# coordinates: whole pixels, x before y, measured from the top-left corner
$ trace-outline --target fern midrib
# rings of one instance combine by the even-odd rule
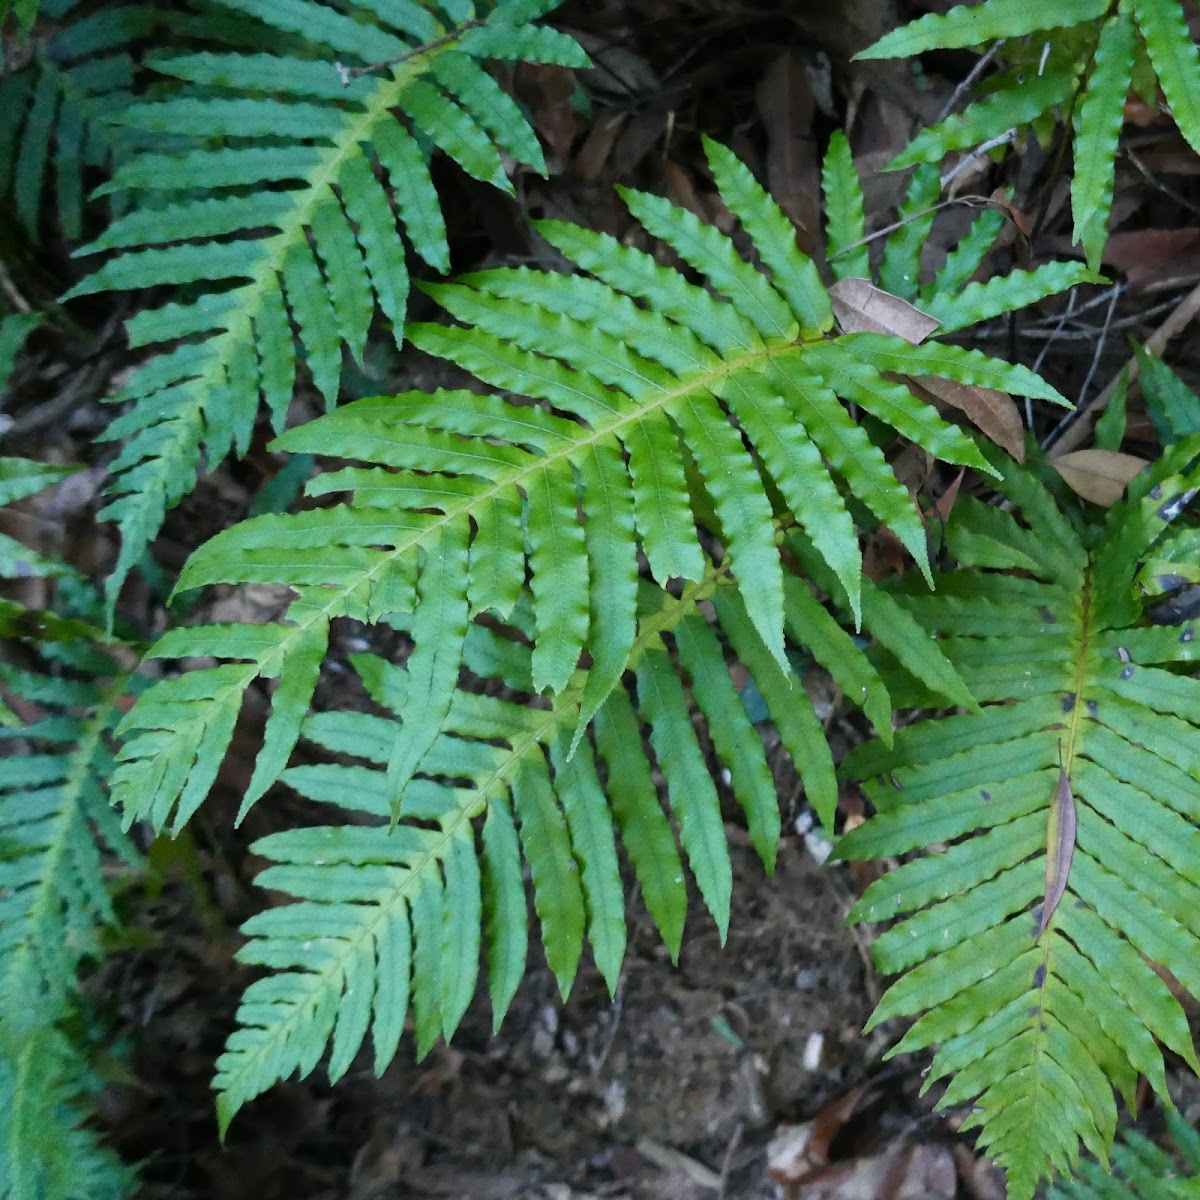
[[[36,898],[27,911],[25,922],[34,928],[41,924],[37,917],[51,918],[48,923],[52,927],[59,924],[58,914],[52,911],[58,894],[52,884],[69,871],[68,855],[73,822],[80,806],[88,772],[108,724],[116,698],[124,693],[128,679],[123,678],[106,689],[94,715],[85,722],[77,747],[69,756],[71,764],[64,783],[62,800],[57,809],[52,827],[56,834],[42,857],[47,866],[34,890]],[[30,936],[22,939],[20,946],[7,960],[4,974],[11,975],[23,968],[27,959],[33,979],[42,979],[34,952],[34,938]]]
[[[438,822],[439,835],[414,862],[396,870],[408,873],[401,885],[388,891],[377,904],[377,914],[353,936],[339,941],[342,952],[320,971],[305,971],[306,976],[319,983],[334,978],[346,979],[348,965],[380,925],[385,924],[399,902],[411,899],[419,890],[428,869],[435,869],[465,824],[484,812],[491,797],[514,780],[523,762],[550,744],[556,732],[568,730],[575,724],[587,673],[580,669],[550,709],[526,709],[527,714],[544,713],[540,720],[532,720],[520,738],[510,742],[510,752],[501,758],[496,768],[472,789],[473,802],[460,805],[454,813]],[[691,584],[640,627],[630,654],[631,669],[654,639],[695,610],[695,605],[729,580],[729,565],[724,561],[707,569],[705,580]],[[270,1057],[269,1046],[287,1038],[306,1006],[301,1002],[282,1024],[272,1027],[272,1038],[262,1040],[262,1048],[248,1056],[244,1051],[238,1059],[249,1064],[238,1072],[224,1072],[230,1080],[254,1074],[248,1066]],[[314,988],[314,995],[324,991],[325,987]],[[227,1085],[224,1092],[235,1090]]]
[[[50,883],[59,879],[68,855],[72,823],[80,805],[88,771],[106,730],[117,698],[125,693],[129,677],[123,676],[105,690],[97,705],[95,714],[85,722],[77,747],[70,755],[72,765],[67,774],[62,801],[58,808],[53,825],[57,835],[43,857],[46,867],[35,890],[37,897],[26,914],[25,922],[34,929],[43,923],[35,918],[42,914],[50,927],[61,926],[61,915],[55,910],[56,892]],[[48,1029],[61,1015],[36,1002],[36,990],[43,980],[35,952],[34,937],[26,936],[5,962],[4,975],[12,977],[23,971],[28,984],[17,987],[17,994],[28,1004],[23,1013],[34,1018],[35,1024],[26,1023],[19,1029],[18,1046],[15,1062],[16,1088],[7,1101],[11,1111],[12,1163],[21,1162],[20,1149],[29,1142],[22,1130],[33,1128],[38,1116],[36,1109],[26,1117],[23,1113],[25,1101],[43,1094],[44,1079],[40,1078],[38,1056],[44,1041],[36,1035],[37,1022]],[[11,1019],[11,1013],[0,1014],[0,1021]]]
[[[256,244],[265,247],[249,273],[249,281],[236,290],[240,303],[230,308],[227,327],[204,342],[209,353],[204,370],[188,380],[189,386],[207,394],[224,386],[227,369],[246,339],[255,342],[250,323],[259,315],[265,294],[280,286],[279,277],[290,247],[306,241],[314,210],[332,194],[346,160],[360,153],[360,144],[371,142],[371,132],[378,122],[391,118],[391,110],[400,106],[400,99],[406,87],[425,70],[426,61],[447,51],[449,43],[421,51],[396,71],[390,81],[381,81],[366,108],[346,125],[303,184],[288,193],[304,199],[294,207],[288,220],[279,224],[277,233]],[[193,411],[203,411],[203,402],[197,397]],[[188,415],[177,411],[170,419],[177,421]]]
[[[564,448],[550,452],[528,464],[516,466],[490,486],[447,507],[444,512],[387,552],[382,553],[373,564],[350,574],[346,583],[322,588],[306,585],[296,589],[306,602],[307,617],[293,624],[273,651],[252,663],[242,682],[231,683],[221,695],[224,699],[243,692],[259,673],[271,677],[277,674],[297,639],[302,638],[313,625],[343,614],[346,599],[360,589],[366,589],[395,562],[439,535],[443,527],[502,495],[540,471],[550,471],[563,462],[570,466],[573,459],[602,441],[619,436],[620,431],[654,413],[697,392],[711,393],[711,384],[756,360],[785,358],[789,350],[800,357],[804,348],[788,342],[748,352],[717,370],[710,370],[680,383],[679,387],[662,390],[656,398],[628,414],[614,413],[613,421],[565,444]],[[226,578],[229,583],[242,582]]]
[[[1083,572],[1080,602],[1077,611],[1077,652],[1072,690],[1068,693],[1071,699],[1062,751],[1062,768],[1068,780],[1072,778],[1072,765],[1078,751],[1086,686],[1090,643],[1093,582],[1091,564]],[[1052,977],[1051,960],[1056,941],[1054,936],[1055,922],[1053,916],[1042,937],[1041,959],[1042,983],[1037,989],[1036,1018],[1034,1023],[1035,1041],[1031,1065],[1037,1094],[1041,1094],[1046,1085],[1046,1073],[1036,1066],[1042,1059],[1051,1057],[1046,1044],[1049,1036],[1048,1007],[1048,985]],[[1049,853],[1049,834],[1055,800],[1051,797],[1047,818],[1047,853]],[[1031,1115],[1040,1110],[1035,1101],[1029,1108]]]

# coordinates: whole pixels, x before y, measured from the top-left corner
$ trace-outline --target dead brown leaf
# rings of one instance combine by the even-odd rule
[[[1069,452],[1051,461],[1052,466],[1075,493],[1092,502],[1108,508],[1120,500],[1128,483],[1148,463],[1142,458],[1121,452],[1093,448]]]
[[[819,213],[820,171],[816,143],[812,136],[813,120],[816,103],[806,62],[798,50],[790,49],[781,53],[771,62],[757,88],[755,97],[767,134],[767,184],[771,193],[797,228],[800,248],[811,257],[821,246]]]
[[[962,412],[982,433],[1006,451],[1019,463],[1025,459],[1024,428],[1019,410],[1009,395],[998,390],[968,385],[938,377],[918,377],[911,380],[919,390],[935,401]]]
[[[1200,227],[1175,229],[1149,229],[1111,234],[1102,256],[1105,264],[1124,273],[1129,288],[1138,291],[1200,272]]]
[[[868,279],[850,278],[837,281],[829,290],[834,313],[842,330],[847,333],[870,332],[898,336],[917,346],[938,328],[939,322],[907,302],[876,287]]]

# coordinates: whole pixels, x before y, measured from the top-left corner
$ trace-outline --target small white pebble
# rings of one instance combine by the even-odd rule
[[[802,1062],[805,1069],[811,1071],[817,1070],[821,1063],[823,1053],[824,1035],[821,1031],[813,1031],[809,1036],[805,1045]]]

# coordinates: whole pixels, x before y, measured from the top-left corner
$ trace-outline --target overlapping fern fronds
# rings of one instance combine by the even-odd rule
[[[614,836],[615,824],[648,910],[673,957],[679,952],[687,905],[684,860],[723,939],[729,919],[732,872],[713,767],[721,762],[761,859],[772,868],[780,830],[778,801],[763,745],[731,680],[722,639],[750,670],[814,804],[830,824],[837,797],[831,756],[817,714],[792,669],[781,669],[755,630],[726,564],[715,564],[677,597],[644,583],[637,596],[637,635],[628,656],[633,686],[618,682],[581,738],[575,741],[589,676],[579,669],[549,707],[535,702],[531,648],[479,625],[471,628],[463,650],[471,684],[455,690],[439,731],[406,795],[395,829],[387,767],[409,724],[420,720],[414,673],[367,654],[353,662],[372,699],[396,717],[354,712],[317,713],[305,722],[305,739],[343,761],[288,768],[282,781],[344,821],[343,810],[354,811],[354,823],[284,831],[256,842],[254,851],[273,863],[257,882],[296,899],[250,919],[242,959],[275,969],[247,990],[216,1080],[223,1124],[247,1100],[296,1070],[311,1072],[331,1042],[329,1075],[344,1074],[370,1030],[376,1071],[390,1062],[411,1007],[419,1055],[453,1034],[475,992],[482,942],[495,1024],[501,1022],[525,970],[528,937],[523,862],[527,863],[548,964],[564,995],[570,990],[586,942],[611,991],[617,984],[626,942],[625,902]],[[824,665],[886,737],[891,713],[886,688],[851,638],[796,576],[788,578],[790,646]],[[907,615],[867,581],[862,595],[866,622],[880,640],[920,659],[947,697],[970,700],[965,686]],[[661,776],[683,857],[655,787]],[[704,718],[699,737],[692,710]]]
[[[855,917],[896,923],[875,945],[880,969],[902,976],[885,995],[871,1022],[921,1014],[895,1052],[938,1046],[928,1082],[952,1076],[941,1105],[972,1104],[966,1124],[981,1126],[981,1142],[1008,1170],[1011,1197],[1028,1198],[1040,1177],[1073,1169],[1081,1142],[1104,1162],[1116,1126],[1115,1087],[1132,1107],[1137,1078],[1144,1075],[1169,1105],[1160,1042],[1197,1067],[1185,1013],[1151,963],[1171,972],[1187,992],[1200,996],[1200,694],[1197,623],[1148,624],[1134,574],[1166,544],[1200,484],[1200,437],[1172,447],[1160,462],[1138,477],[1102,526],[1080,532],[1031,474],[1010,465],[998,487],[1015,511],[960,500],[949,523],[946,542],[960,569],[937,576],[934,595],[917,580],[895,595],[932,634],[984,704],[983,712],[920,722],[897,733],[893,745],[867,744],[846,760],[846,776],[863,780],[879,813],[838,845],[842,857],[891,857],[936,844],[945,848],[899,867],[864,893]],[[908,688],[886,671],[897,704],[936,704],[915,680]]]
[[[1156,105],[1160,85],[1182,135],[1200,153],[1200,53],[1192,40],[1180,0],[989,0],[977,5],[961,5],[944,14],[930,14],[883,37],[858,58],[909,57],[937,49],[980,46],[1004,38],[1003,70],[985,82],[986,97],[937,125],[925,129],[889,164],[892,168],[940,161],[947,153],[995,143],[1011,131],[1030,125],[1044,134],[1052,128],[1056,110],[1071,124],[1075,139],[1071,190],[1075,240],[1081,243],[1089,263],[1099,267],[1112,204],[1114,163],[1127,95],[1132,86],[1149,105]]]
[[[110,738],[128,688],[128,678],[102,650],[87,646],[86,637],[103,635],[77,618],[32,610],[8,600],[0,601],[0,633],[7,651],[0,663],[0,1096],[0,1196],[50,1200],[127,1195],[130,1175],[85,1125],[87,1096],[97,1088],[80,1051],[63,1032],[64,1021],[75,1009],[79,964],[100,954],[99,931],[114,921],[102,855],[105,845],[132,866],[138,861],[108,801],[107,782],[114,765]],[[20,459],[0,458],[0,504],[36,493],[69,472]],[[7,536],[0,540],[0,579],[71,575],[70,568],[29,552]]]
[[[521,110],[482,65],[488,59],[525,59],[579,65],[587,58],[569,37],[528,22],[555,6],[556,0],[500,0],[485,17],[474,17],[472,5],[356,3],[348,12],[317,0],[219,0],[241,20],[233,27],[246,39],[260,22],[263,41],[302,39],[303,53],[269,52],[256,43],[233,51],[151,54],[146,65],[179,84],[163,98],[125,104],[118,120],[123,128],[171,140],[171,147],[129,158],[104,190],[135,192],[142,201],[79,253],[119,252],[68,294],[179,284],[186,289],[175,301],[139,312],[127,327],[132,346],[180,343],[143,365],[115,399],[133,405],[107,432],[125,443],[113,466],[115,498],[104,512],[122,528],[122,553],[107,583],[111,602],[160,526],[165,511],[193,487],[202,462],[212,467],[232,449],[246,450],[262,399],[277,430],[283,426],[296,382],[298,347],[315,385],[331,406],[337,397],[344,348],[360,358],[377,307],[401,336],[409,288],[405,235],[414,252],[439,271],[449,267],[444,224],[427,165],[431,148],[437,147],[473,177],[511,191],[502,155],[542,171],[541,149]]]
[[[431,291],[464,325],[411,327],[409,339],[517,398],[457,391],[363,399],[282,436],[278,447],[366,463],[319,475],[307,489],[314,498],[349,492],[349,500],[295,514],[252,519],[221,534],[192,555],[179,586],[262,582],[289,585],[298,593],[283,624],[173,630],[153,651],[158,657],[216,656],[224,664],[159,683],[131,711],[114,788],[128,818],[181,825],[201,802],[215,776],[246,688],[258,677],[278,678],[273,710],[243,812],[283,770],[311,700],[333,617],[369,621],[412,612],[411,710],[389,766],[394,808],[449,712],[469,622],[483,611],[505,620],[524,594],[532,603],[532,688],[553,694],[569,687],[584,651],[592,657],[578,725],[581,730],[622,678],[636,637],[639,549],[658,584],[703,579],[719,544],[737,578],[751,627],[783,670],[786,580],[773,522],[798,522],[856,622],[862,614],[861,561],[847,496],[891,529],[927,569],[925,534],[912,501],[875,445],[842,407],[846,399],[945,460],[986,466],[973,443],[886,372],[934,375],[1061,400],[1031,372],[956,346],[866,333],[834,336],[830,298],[779,209],[729,151],[712,144],[708,155],[723,196],[755,244],[771,277],[738,258],[731,239],[657,197],[624,193],[635,216],[706,278],[711,291],[610,238],[552,221],[540,231],[582,271],[575,276],[518,269],[489,272]],[[985,227],[943,273],[948,288],[928,301],[967,322],[1077,282],[1082,268],[1064,264],[966,287],[960,271],[987,248]],[[843,141],[836,143],[827,168],[834,249],[853,243],[862,225],[861,193]]]
[[[1092,1160],[1083,1163],[1074,1179],[1065,1180],[1048,1190],[1046,1200],[1194,1200],[1200,1180],[1200,1136],[1176,1111],[1168,1109],[1165,1115],[1168,1139],[1177,1152],[1176,1156],[1133,1129],[1122,1133],[1111,1154],[1111,1172]]]

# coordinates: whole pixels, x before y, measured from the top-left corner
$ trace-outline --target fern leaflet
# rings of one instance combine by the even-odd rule
[[[1112,1172],[1105,1171],[1096,1161],[1083,1162],[1075,1179],[1062,1181],[1047,1192],[1047,1200],[1155,1200],[1158,1196],[1168,1200],[1185,1200],[1196,1195],[1196,1183],[1200,1173],[1200,1137],[1176,1111],[1168,1109],[1165,1114],[1167,1130],[1185,1165],[1182,1169],[1176,1157],[1135,1130],[1125,1130],[1112,1152]]]

